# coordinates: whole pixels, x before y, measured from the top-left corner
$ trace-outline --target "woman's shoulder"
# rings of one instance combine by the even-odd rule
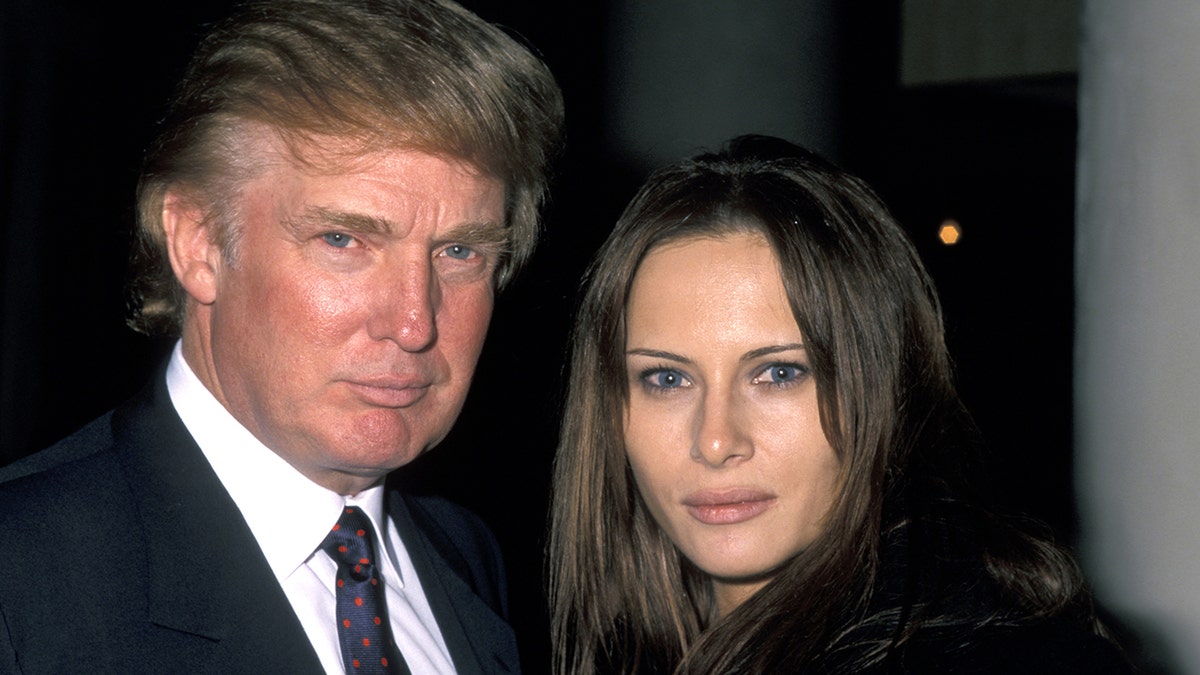
[[[984,675],[1048,673],[1075,673],[1122,674],[1133,672],[1129,662],[1115,644],[1077,623],[1061,619],[1053,619],[1012,625],[993,625],[970,627],[928,627],[920,630],[889,657],[886,672],[905,673],[937,672],[970,675]]]

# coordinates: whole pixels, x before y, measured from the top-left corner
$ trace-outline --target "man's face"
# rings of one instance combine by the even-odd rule
[[[462,163],[413,150],[382,150],[324,172],[287,160],[283,153],[237,194],[240,227],[232,259],[224,259],[210,243],[211,289],[198,294],[184,281],[194,300],[184,325],[184,351],[190,365],[226,408],[262,442],[315,482],[350,495],[432,447],[446,435],[462,406],[482,346],[493,305],[493,275],[504,239],[504,184]]]

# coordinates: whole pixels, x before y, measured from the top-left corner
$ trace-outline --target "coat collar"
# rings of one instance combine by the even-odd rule
[[[464,558],[461,549],[454,545],[424,507],[418,501],[391,490],[387,508],[407,548],[459,675],[467,675],[520,672],[519,657],[513,630],[504,617],[480,597],[479,590],[467,581],[471,576],[471,563]],[[495,570],[496,583],[502,584],[496,589],[495,606],[503,606],[502,570]]]
[[[151,623],[212,642],[213,663],[265,664],[264,672],[323,673],[318,659],[242,515],[173,409],[161,371],[141,393],[114,413],[113,434],[139,513],[145,539],[147,611]],[[512,627],[471,589],[469,563],[428,517],[415,518],[405,499],[393,490],[387,498],[388,509],[406,545],[459,674],[520,672]],[[193,663],[197,671],[211,670]],[[414,504],[419,516],[426,512]]]
[[[264,670],[299,673],[322,673],[319,661],[243,518],[182,423],[169,399],[161,372],[148,387],[114,414],[113,431],[145,535],[147,611],[151,623],[212,641],[213,663],[270,664]]]

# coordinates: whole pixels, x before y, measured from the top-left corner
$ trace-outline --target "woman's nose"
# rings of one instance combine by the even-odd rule
[[[707,464],[715,468],[746,460],[753,456],[753,444],[734,393],[709,391],[705,394],[699,410],[691,455],[693,459]]]

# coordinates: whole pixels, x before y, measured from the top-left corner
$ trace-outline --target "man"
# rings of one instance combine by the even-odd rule
[[[134,323],[144,330],[176,330],[181,337],[166,367],[139,396],[49,449],[0,471],[0,673],[518,672],[497,547],[481,521],[444,501],[402,494],[385,486],[385,477],[443,439],[462,406],[490,317],[495,290],[512,276],[533,248],[548,159],[558,143],[562,114],[561,95],[544,65],[504,33],[457,6],[438,0],[269,0],[244,7],[200,44],[147,161],[139,188],[140,309]]]

